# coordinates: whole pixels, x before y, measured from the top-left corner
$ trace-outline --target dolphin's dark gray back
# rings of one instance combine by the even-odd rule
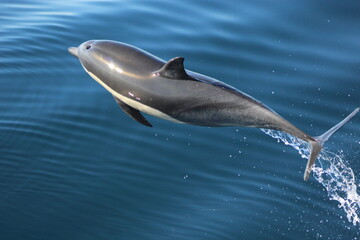
[[[258,127],[274,125],[274,119],[280,117],[268,107],[244,93],[232,87],[212,78],[193,72],[185,70],[188,78],[174,78],[161,76],[156,73],[163,68],[166,63],[165,61],[137,48],[124,44],[114,44],[108,41],[101,41],[96,43],[92,48],[92,58],[89,60],[81,61],[84,67],[99,78],[107,85],[122,95],[131,98],[135,98],[139,96],[141,103],[158,110],[182,122],[190,124],[209,126],[247,126]],[[273,117],[271,123],[265,123],[269,116]],[[259,114],[265,114],[267,115],[265,119],[259,118]]]

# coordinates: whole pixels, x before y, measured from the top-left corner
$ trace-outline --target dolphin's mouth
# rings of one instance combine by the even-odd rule
[[[74,56],[78,58],[79,58],[78,52],[78,48],[76,47],[69,47],[68,49],[69,53],[70,53]]]

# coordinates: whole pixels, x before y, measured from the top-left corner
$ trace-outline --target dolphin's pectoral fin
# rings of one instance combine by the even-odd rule
[[[182,57],[176,57],[170,60],[158,71],[156,73],[163,77],[171,79],[182,80],[195,80],[195,79],[188,75],[185,70],[184,65],[184,58]]]
[[[114,96],[114,98],[117,103],[124,112],[129,116],[138,122],[146,126],[151,127],[152,127],[152,124],[148,122],[146,118],[137,110],[126,104]]]

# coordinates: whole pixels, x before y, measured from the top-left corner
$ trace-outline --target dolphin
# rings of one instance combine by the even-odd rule
[[[264,128],[282,131],[292,135],[308,143],[312,149],[305,168],[304,177],[305,181],[309,178],[313,165],[325,142],[334,133],[354,116],[359,111],[358,107],[343,120],[322,135],[315,137],[309,135],[293,125],[267,106],[243,92],[216,79],[184,69],[184,57],[175,57],[167,62],[141,49],[124,43],[106,40],[89,40],[76,47],[71,47],[67,50],[80,60],[81,65],[89,75],[111,93],[122,110],[133,119],[146,126],[152,127],[151,123],[143,116],[141,112],[178,123],[215,127],[232,126]]]

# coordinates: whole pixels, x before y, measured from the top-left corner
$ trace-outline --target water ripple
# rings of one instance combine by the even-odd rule
[[[300,179],[306,162],[254,129],[232,128],[205,128],[175,124],[146,115],[155,128],[145,128],[121,112],[112,97],[85,73],[77,60],[67,53],[67,48],[91,39],[110,39],[133,44],[165,59],[184,55],[186,68],[220,79],[250,94],[267,104],[297,126],[316,135],[322,132],[359,103],[359,25],[358,2],[348,1],[341,4],[327,1],[278,2],[231,1],[227,2],[159,1],[107,1],[79,0],[62,2],[56,1],[4,1],[0,2],[0,167],[1,231],[3,239],[34,239],[45,238],[74,239],[138,239],[308,239],[325,238],[354,239],[359,237],[358,226],[350,226],[358,221],[356,184],[342,185],[333,193],[333,184],[340,181],[331,166],[341,163],[341,158],[324,154],[315,170],[316,181],[304,182]],[[354,159],[349,159],[350,153],[358,153],[357,131],[360,125],[354,121],[334,143],[328,142],[329,148],[343,149],[347,159],[343,164],[352,167],[353,173],[347,174],[345,180],[358,177],[359,163]],[[329,201],[324,187],[331,190],[329,197],[338,201],[342,210],[338,209],[334,201]],[[348,212],[350,224],[345,217]]]

